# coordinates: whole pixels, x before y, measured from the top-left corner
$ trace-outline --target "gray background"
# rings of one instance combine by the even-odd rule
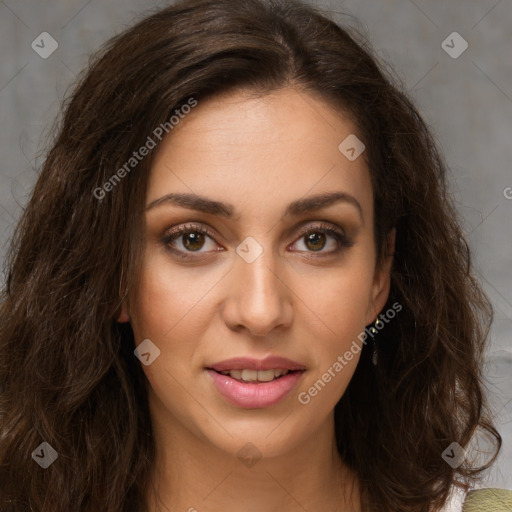
[[[347,20],[364,32],[373,44],[378,55],[393,66],[436,134],[451,170],[453,192],[473,254],[475,271],[496,307],[486,372],[489,398],[495,409],[495,420],[504,439],[504,448],[498,463],[484,481],[485,485],[512,488],[512,275],[512,235],[512,174],[510,164],[512,160],[511,128],[512,112],[512,0],[477,0],[448,2],[441,0],[381,0],[311,1],[340,19],[338,13],[344,11],[356,17]],[[44,138],[58,112],[63,95],[87,62],[89,54],[110,37],[121,31],[136,18],[167,2],[126,0],[0,0],[0,114],[1,118],[0,139],[1,162],[0,179],[0,262],[4,258],[7,240],[35,181],[38,167],[43,162]],[[58,42],[58,49],[47,59],[41,58],[30,46],[41,32],[49,32]],[[455,30],[468,42],[468,49],[457,58],[450,57],[440,45]],[[459,48],[458,43],[448,40],[448,44]]]

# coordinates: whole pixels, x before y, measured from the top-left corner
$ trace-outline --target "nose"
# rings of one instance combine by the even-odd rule
[[[225,284],[226,290],[222,310],[223,319],[230,329],[237,331],[247,330],[251,335],[261,337],[269,335],[274,329],[283,329],[291,324],[293,313],[292,305],[293,295],[284,275],[282,266],[277,264],[273,255],[270,250],[263,252],[257,259],[249,263],[236,254],[235,266],[229,274],[229,278]]]

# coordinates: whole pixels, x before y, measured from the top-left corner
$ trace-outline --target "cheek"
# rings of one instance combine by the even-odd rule
[[[164,254],[148,254],[145,261],[139,287],[136,296],[130,302],[131,323],[137,340],[141,338],[154,338],[160,340],[173,339],[180,337],[179,332],[184,329],[193,327],[198,324],[190,321],[190,315],[197,315],[201,310],[201,302],[204,298],[205,293],[213,286],[218,278],[214,272],[202,272],[196,268],[193,272],[181,271],[170,265],[168,257]]]
[[[190,367],[201,336],[199,332],[201,322],[197,321],[200,310],[199,303],[206,289],[203,285],[193,286],[185,272],[176,272],[165,257],[157,254],[149,254],[145,260],[137,292],[130,300],[130,322],[134,333],[136,345],[148,338],[160,351],[157,358],[149,365],[142,364],[142,368],[149,382],[152,395],[159,398],[152,403],[152,407],[161,407],[161,401],[165,404],[165,408],[173,411],[178,416],[180,409],[185,410],[187,394],[183,392],[182,383],[189,377]],[[197,280],[193,284],[199,284]]]
[[[362,298],[357,298],[349,295],[347,299],[343,298],[323,304],[323,310],[322,322],[325,326],[321,325],[311,330],[308,337],[314,341],[315,347],[313,352],[314,362],[308,376],[298,392],[297,399],[302,406],[307,406],[306,411],[316,410],[314,416],[323,417],[331,411],[344,393],[356,369],[362,349],[362,342],[358,337],[365,328],[364,321],[367,302]],[[314,424],[316,420],[312,417],[307,420]]]
[[[303,310],[304,318],[300,324],[309,331],[306,337],[312,341],[315,347],[312,352],[314,359],[312,371],[299,391],[298,400],[304,406],[310,404],[316,410],[330,411],[342,396],[352,377],[360,357],[362,346],[360,335],[364,332],[371,290],[373,270],[371,259],[367,262],[360,258],[358,265],[351,265],[339,272],[334,272],[330,278],[317,279],[314,287],[312,281],[302,280],[302,286],[298,294],[306,298]]]
[[[183,393],[182,384],[191,378],[191,371],[196,371],[202,364],[204,356],[201,349],[201,341],[208,338],[206,334],[211,326],[214,310],[210,307],[215,285],[222,277],[226,270],[209,268],[180,269],[169,263],[169,256],[155,250],[149,251],[144,262],[138,290],[130,300],[130,313],[136,344],[149,338],[160,351],[158,358],[152,364],[141,366],[156,397],[175,397],[166,405],[177,414],[180,409],[185,410],[184,401],[188,395]]]
[[[370,286],[366,276],[360,276],[355,272],[340,275],[325,284],[324,298],[318,295],[315,299],[320,304],[324,315],[340,328],[354,324],[359,324],[364,321],[367,309],[369,304]]]
[[[342,267],[329,272],[313,275],[308,278],[300,277],[295,284],[294,291],[304,304],[312,319],[317,318],[318,330],[322,324],[324,332],[334,338],[334,344],[341,348],[348,338],[358,334],[365,328],[367,314],[370,304],[373,271],[372,262],[361,259],[354,264],[351,262],[357,258],[353,258]]]

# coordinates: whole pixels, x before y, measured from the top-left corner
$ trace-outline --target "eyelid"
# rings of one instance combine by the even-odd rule
[[[347,236],[345,230],[333,223],[326,221],[306,221],[298,227],[298,231],[296,234],[297,238],[317,229],[318,230],[335,231],[341,235]]]
[[[172,227],[166,230],[164,234],[164,238],[170,238],[175,235],[190,231],[195,231],[206,234],[213,238],[213,233],[210,227],[205,227],[202,224],[191,222],[187,223]]]

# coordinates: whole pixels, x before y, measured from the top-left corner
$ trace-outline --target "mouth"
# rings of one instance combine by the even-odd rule
[[[231,359],[217,363],[205,368],[212,380],[214,387],[221,396],[231,404],[241,408],[251,408],[256,409],[268,407],[281,401],[290,394],[297,385],[306,369],[302,364],[280,357],[268,357],[263,360],[244,358]]]
[[[216,372],[222,375],[228,376],[240,382],[270,382],[280,378],[292,372],[302,371],[300,370],[276,369],[263,370],[243,369],[241,370],[227,370]]]

